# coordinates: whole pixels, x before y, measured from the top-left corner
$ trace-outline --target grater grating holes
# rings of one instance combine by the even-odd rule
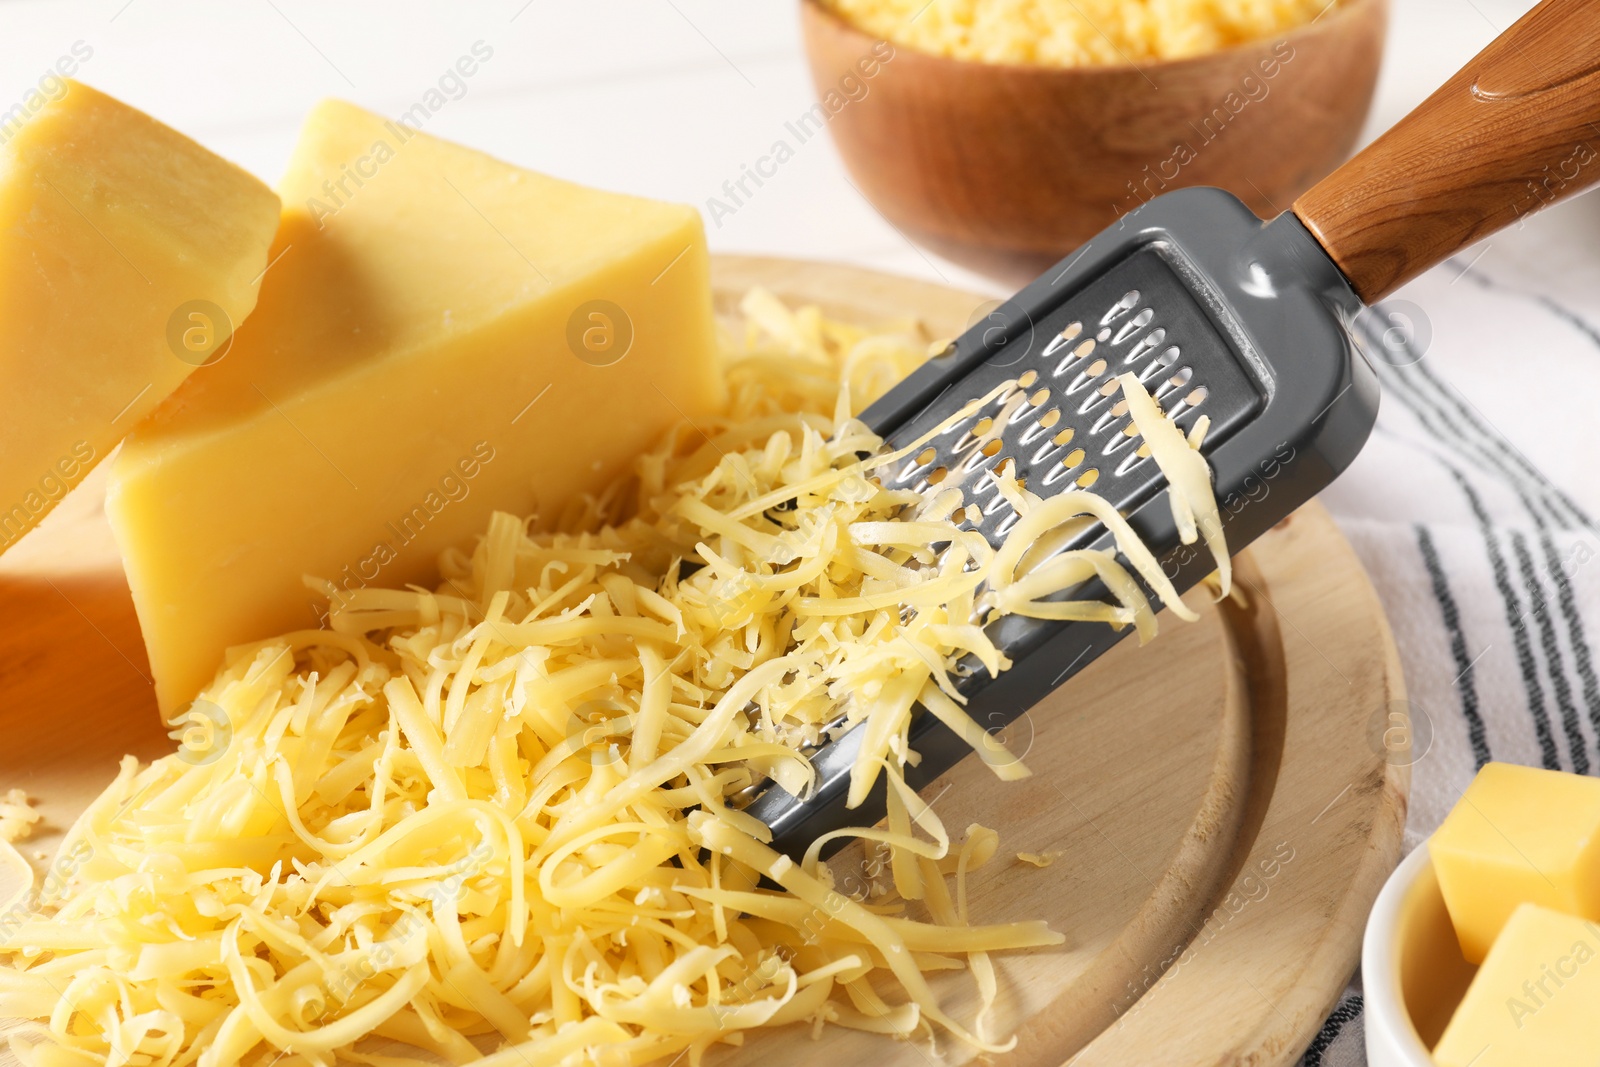
[[[1119,476],[1127,473],[1139,465],[1144,459],[1148,458],[1149,452],[1148,445],[1143,445],[1123,459],[1114,472]]]
[[[1100,415],[1090,430],[1091,434],[1097,435],[1103,432],[1119,419],[1127,414],[1128,408],[1125,400],[1118,400],[1110,409]]]
[[[1164,352],[1147,366],[1144,370],[1135,372],[1141,383],[1149,388],[1151,381],[1176,364],[1181,355],[1180,350],[1177,346],[1173,346]]]
[[[1157,400],[1163,400],[1174,392],[1186,387],[1193,378],[1193,371],[1191,367],[1185,366],[1179,369],[1156,388],[1153,393]]]
[[[1069,396],[1076,395],[1092,385],[1107,370],[1107,362],[1103,359],[1097,359],[1079,372],[1073,380],[1064,391],[1064,395]]]
[[[1020,485],[1032,480],[1036,493],[1100,486],[1137,468],[1149,455],[1120,395],[1119,374],[1132,372],[1175,420],[1182,417],[1192,425],[1195,410],[1208,395],[1193,367],[1184,365],[1175,333],[1175,320],[1158,311],[1165,299],[1159,286],[1150,294],[1129,287],[1113,302],[1079,310],[1020,366],[996,363],[989,381],[998,385],[1001,374],[1016,374],[1016,379],[989,399],[983,408],[945,429],[935,460],[924,451],[900,473],[919,488],[962,493],[960,524],[995,539],[1014,527],[1014,510],[998,489],[997,479],[1009,469]]]
[[[1110,435],[1101,450],[1101,456],[1112,456],[1133,444],[1138,438],[1137,430],[1131,421],[1118,432]]]
[[[1111,340],[1113,344],[1123,343],[1150,324],[1154,317],[1153,309],[1146,307],[1116,331]]]
[[[1141,297],[1140,291],[1136,289],[1129,291],[1108,309],[1099,322],[1100,327],[1108,327],[1123,315],[1131,311],[1138,303]]]
[[[895,481],[900,484],[904,484],[930,466],[938,457],[938,451],[934,447],[929,446],[905,464],[897,475]],[[926,485],[926,480],[918,481],[916,488],[920,489]]]
[[[1126,474],[1149,455],[1131,419],[1122,422],[1127,413],[1126,400],[1119,400],[1097,418],[1088,432],[1096,436],[1115,428],[1119,431],[1109,435],[1100,451],[1103,456],[1111,456],[1139,443],[1115,469],[1117,475]],[[1155,320],[1154,309],[1145,306],[1110,335],[1110,345],[1130,344],[1120,361],[1123,368],[1139,364],[1159,349],[1167,340],[1166,328],[1158,326],[1142,334]],[[1107,368],[1105,356],[1083,368],[1065,392],[1072,396],[1094,386],[1093,390],[1079,405],[1079,415],[1088,414],[1119,391],[1115,377],[1096,383]],[[1162,351],[1142,372],[1134,371],[1145,382],[1176,364],[1181,352],[1175,344]],[[1122,318],[1139,303],[1139,293],[1131,290],[1101,317],[1105,327]],[[1045,486],[1060,482],[1083,461],[1077,450],[1044,475]],[[1072,481],[1081,488],[1088,488],[1099,480],[1099,470],[1093,467],[1080,472]],[[1047,460],[1054,449],[1048,446],[1037,450],[1029,458],[1033,466]],[[1205,398],[1202,389],[1190,392],[1199,402]],[[1187,384],[1192,371],[1173,387]],[[1038,436],[1035,432],[1021,443],[1030,443]],[[1173,412],[1174,417],[1186,410],[1180,406]],[[1071,364],[1065,360],[1057,373]],[[1103,329],[1100,336],[1105,339],[1108,331]],[[1070,441],[1070,431],[1063,436]],[[1165,384],[1171,384],[1176,373]]]
[[[1120,390],[1119,381],[1114,377],[1107,377],[1081,401],[1077,408],[1077,414],[1086,415],[1103,405],[1109,403],[1111,398]]]
[[[1166,332],[1164,328],[1157,328],[1133,345],[1123,360],[1124,366],[1131,365],[1137,362],[1150,352],[1165,342]]]
[[[1042,353],[1042,358],[1050,358],[1077,339],[1082,334],[1082,322],[1074,321],[1066,326],[1059,334],[1048,343]]]
[[[1096,340],[1091,338],[1084,341],[1074,348],[1060,361],[1052,372],[1052,376],[1059,377],[1072,365],[1086,358],[1094,352],[1097,346]]]

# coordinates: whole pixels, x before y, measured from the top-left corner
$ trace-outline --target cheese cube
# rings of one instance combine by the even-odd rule
[[[106,506],[122,551],[163,708],[192,699],[219,667],[226,647],[320,624],[328,600],[302,581],[308,575],[334,582],[337,599],[358,588],[434,582],[438,553],[482,533],[493,510],[551,517],[582,492],[600,489],[673,424],[721,410],[725,389],[716,352],[704,230],[695,209],[588,189],[508,165],[341,103],[329,101],[311,114],[280,190],[285,210],[257,309],[226,358],[198,372],[129,438],[114,467]]]
[[[1595,1061],[1595,1019],[1600,1013],[1600,924],[1525,903],[1514,911],[1479,969],[1432,1055],[1439,1067],[1590,1067]]]
[[[1502,763],[1485,764],[1429,843],[1431,859],[1466,961],[1481,963],[1502,927],[1520,903],[1531,902],[1578,917],[1600,921],[1600,779]]]
[[[255,178],[138,111],[77,82],[63,81],[58,95],[33,94],[27,117],[0,116],[0,388],[7,410],[0,422],[0,550],[11,545],[30,529],[142,418],[202,363],[224,351],[233,328],[251,312],[279,213],[277,197]]]

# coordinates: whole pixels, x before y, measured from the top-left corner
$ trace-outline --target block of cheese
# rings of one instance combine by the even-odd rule
[[[233,328],[251,311],[279,214],[278,198],[258,180],[148,116],[82,84],[66,80],[51,98],[35,93],[30,115],[0,121],[0,393],[6,404],[0,424],[0,551],[16,542],[140,420],[202,363],[224,351]]]
[[[279,189],[285,208],[257,309],[224,359],[200,370],[129,438],[114,467],[106,505],[121,547],[163,709],[191,700],[221,664],[225,648],[322,622],[328,600],[305,586],[304,575],[326,579],[339,591],[433,581],[438,553],[482,533],[493,510],[548,516],[627,470],[632,458],[674,423],[721,410],[726,392],[716,354],[706,242],[696,210],[590,189],[511,166],[337,101],[314,110]]]
[[[1476,975],[1435,1049],[1432,1059],[1442,1067],[1591,1067],[1596,1062],[1595,1023],[1600,1016],[1600,924],[1531,904],[1523,904],[1513,912]]]
[[[1429,843],[1430,856],[1466,961],[1481,963],[1502,927],[1521,903],[1532,902],[1578,917],[1600,921],[1600,779],[1503,763],[1485,764]]]

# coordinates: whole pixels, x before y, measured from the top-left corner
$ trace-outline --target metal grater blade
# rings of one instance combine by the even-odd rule
[[[885,486],[932,492],[959,486],[967,512],[964,523],[998,546],[1018,519],[993,480],[999,464],[1010,463],[1029,491],[1044,497],[1082,486],[1112,502],[1157,555],[1180,592],[1215,569],[1204,549],[1180,544],[1159,467],[1142,454],[1116,386],[1118,375],[1133,371],[1186,432],[1202,414],[1211,420],[1202,449],[1213,469],[1225,537],[1236,552],[1325,487],[1356,456],[1376,417],[1377,380],[1350,342],[1347,327],[1363,305],[1314,239],[1291,213],[1265,225],[1236,199],[1216,189],[1186,189],[1159,198],[1131,213],[1000,307],[867,410],[862,418],[896,447],[917,440],[976,399],[1015,379],[1019,382],[883,475]],[[1012,669],[993,677],[970,658],[954,669],[970,716],[990,730],[1004,727],[1125,636],[1105,625],[1007,616],[990,625],[989,636],[1013,661]],[[883,781],[857,810],[843,806],[863,730],[841,728],[810,755],[817,775],[812,793],[798,799],[774,783],[757,786],[745,809],[772,829],[774,847],[796,857],[819,835],[844,826],[872,825],[884,814]],[[931,715],[918,713],[908,739],[921,760],[905,769],[907,783],[920,790],[975,750]],[[1116,549],[1113,537],[1097,524],[1055,547]],[[1092,586],[1073,597],[1103,594]],[[996,749],[980,758],[1007,758]]]
[[[1132,371],[1186,432],[1203,412],[1211,419],[1207,437],[1218,442],[1260,409],[1263,393],[1158,252],[1145,248],[1129,256],[1078,295],[1028,327],[1030,334],[1007,344],[887,438],[893,447],[916,440],[959,412],[963,406],[1013,379],[1021,383],[992,399],[985,408],[955,424],[891,472],[884,484],[921,490],[961,488],[969,510],[961,528],[979,530],[995,545],[1002,540],[1019,518],[997,489],[994,472],[1006,462],[1032,493],[1046,497],[1073,488],[1091,489],[1126,511],[1145,501],[1165,484],[1155,464],[1143,452],[1119,393],[1118,376]]]

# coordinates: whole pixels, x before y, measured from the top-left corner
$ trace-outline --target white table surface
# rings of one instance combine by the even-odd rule
[[[75,44],[93,50],[78,76],[164,120],[270,181],[282,172],[308,107],[332,94],[394,116],[413,105],[477,41],[494,50],[460,95],[433,115],[425,129],[529,167],[589,184],[702,206],[814,101],[799,46],[795,0],[502,0],[311,2],[304,0],[0,0],[0,112]],[[1569,624],[1541,647],[1522,638],[1540,628],[1521,619],[1489,564],[1537,532],[1538,516],[1514,513],[1518,486],[1505,479],[1481,487],[1492,521],[1475,522],[1467,493],[1442,472],[1484,461],[1469,442],[1438,448],[1395,390],[1373,445],[1326,498],[1372,571],[1396,629],[1412,690],[1437,734],[1431,753],[1416,766],[1409,845],[1435,826],[1485,755],[1539,764],[1532,726],[1563,690],[1581,691],[1582,649],[1596,641]],[[1492,448],[1525,455],[1589,514],[1600,514],[1596,420],[1600,386],[1600,197],[1569,201],[1441,266],[1400,291],[1431,336],[1427,365],[1502,439]],[[713,249],[845,261],[991,291],[994,285],[909,244],[855,193],[828,138],[812,138],[747,204],[708,230]],[[1386,129],[1531,5],[1528,0],[1393,0],[1393,29],[1367,137]],[[1600,696],[1592,690],[1567,699],[1579,712],[1544,762],[1583,770],[1600,750]],[[1561,555],[1593,545],[1572,581],[1579,605],[1600,616],[1600,538],[1580,521],[1555,535]],[[1307,1064],[1359,1062],[1359,1023],[1349,1024],[1312,1053]],[[1460,616],[1455,626],[1424,566],[1427,544],[1436,544]],[[1526,574],[1522,604],[1554,600],[1559,583]],[[1473,713],[1486,720],[1488,749],[1468,744]]]

